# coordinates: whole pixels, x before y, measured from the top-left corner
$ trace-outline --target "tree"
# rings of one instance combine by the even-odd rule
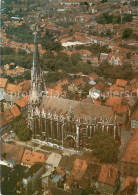
[[[115,162],[117,161],[118,155],[119,150],[117,145],[113,137],[110,135],[104,132],[100,132],[100,133],[95,134],[93,138],[92,136],[91,143],[91,144],[93,151],[93,152],[101,161],[102,162],[108,163]]]
[[[79,61],[81,61],[81,57],[79,53],[73,53],[70,58],[71,62],[73,66],[76,66]]]
[[[14,130],[19,138],[20,140],[25,141],[30,140],[31,136],[31,132],[27,127],[27,123],[26,125],[25,119],[21,118],[18,120],[14,121],[14,122],[13,126]]]
[[[133,15],[129,14],[126,14],[124,15],[122,21],[123,19],[123,23],[130,22],[132,22],[133,18]]]
[[[25,81],[26,80],[30,80],[31,78],[31,71],[25,71],[24,76]]]
[[[132,36],[133,30],[130,28],[126,28],[123,32],[122,37],[123,39],[130,38]]]

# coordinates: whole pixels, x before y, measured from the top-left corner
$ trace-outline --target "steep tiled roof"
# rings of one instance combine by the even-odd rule
[[[138,120],[138,107],[137,109],[132,115],[131,119],[134,120]]]
[[[21,113],[17,106],[15,106],[10,109],[10,110],[13,115],[15,118],[21,115]]]
[[[137,145],[138,141],[138,130],[137,128],[134,132],[134,133],[129,143],[122,159],[123,162],[134,163],[138,164],[138,143]]]
[[[106,106],[96,105],[90,103],[80,102],[78,101],[61,98],[51,97],[44,97],[40,106],[40,109],[44,108],[46,111],[51,110],[51,111],[55,110],[57,112],[62,112],[63,116],[64,114],[65,116],[70,108],[71,107],[75,117],[78,118],[88,118],[97,117],[97,118],[101,116],[101,117],[106,118],[114,118],[114,115],[111,107]]]
[[[117,175],[118,171],[118,169],[116,168],[105,165],[103,165],[102,164],[101,169],[98,181],[101,183],[104,183],[110,185],[114,185]]]
[[[117,79],[116,81],[116,85],[120,87],[125,87],[127,84],[127,80]]]
[[[21,92],[22,91],[22,87],[20,86],[8,83],[6,89],[7,94],[8,93]]]
[[[0,88],[5,88],[6,85],[8,80],[5,78],[0,78]]]
[[[12,107],[11,109],[7,110],[3,113],[1,118],[2,120],[2,124],[0,125],[5,125],[5,124],[10,122],[15,118],[19,116],[20,116],[21,113],[17,106]]]
[[[74,166],[71,172],[71,173],[68,178],[67,182],[70,187],[73,182],[74,181],[80,181],[86,170],[88,165],[86,160],[76,159],[74,162]]]
[[[22,108],[26,106],[28,103],[28,96],[26,96],[22,97],[21,99],[19,99],[15,102],[18,106]]]
[[[128,105],[122,104],[122,98],[118,97],[108,97],[110,98],[106,101],[105,105],[110,106],[112,106],[114,112],[119,113],[123,113],[127,112],[128,108]]]
[[[123,190],[124,190],[129,187],[134,183],[136,182],[136,178],[135,178],[128,176],[125,180],[123,184]]]

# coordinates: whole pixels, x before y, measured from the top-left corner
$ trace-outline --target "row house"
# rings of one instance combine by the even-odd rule
[[[134,132],[134,133],[127,147],[123,157],[121,161],[121,173],[122,177],[130,176],[133,177],[137,177],[138,167],[138,150],[137,146],[138,138],[138,130],[137,128]]]
[[[123,65],[124,56],[120,55],[113,55],[111,52],[108,56],[108,60],[110,64],[115,66],[122,65]]]

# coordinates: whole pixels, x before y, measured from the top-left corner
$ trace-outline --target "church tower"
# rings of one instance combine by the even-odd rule
[[[38,115],[39,109],[38,109],[40,104],[43,97],[43,96],[47,95],[47,93],[45,81],[43,75],[43,71],[41,70],[40,63],[40,57],[38,49],[38,45],[36,39],[36,34],[35,32],[34,39],[34,46],[33,59],[33,63],[31,73],[31,85],[29,94],[28,111],[28,126],[32,131],[32,136],[34,135],[34,131],[33,133],[34,127],[34,117],[37,113]]]

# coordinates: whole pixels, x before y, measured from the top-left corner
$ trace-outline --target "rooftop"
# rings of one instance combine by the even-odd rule
[[[138,141],[138,130],[137,128],[134,132],[134,133],[129,143],[122,159],[123,162],[132,163],[138,164],[138,143],[137,145]]]
[[[118,169],[116,168],[105,165],[103,165],[102,164],[101,169],[98,181],[101,183],[109,184],[110,185],[114,185],[117,175],[118,171]]]
[[[21,162],[22,163],[26,164],[30,166],[34,165],[36,162],[43,162],[44,163],[47,157],[45,154],[38,152],[31,151],[27,149],[25,149]]]
[[[106,106],[96,105],[89,103],[82,102],[73,100],[66,99],[53,97],[45,97],[45,99],[44,97],[40,106],[40,109],[44,108],[47,112],[49,110],[53,112],[54,111],[58,113],[61,113],[61,111],[63,115],[65,115],[67,114],[69,109],[72,108],[73,113],[76,118],[83,118],[90,119],[94,117],[100,118],[98,117],[109,118],[114,118],[114,115],[111,107]]]
[[[6,85],[8,80],[5,78],[0,78],[0,88],[5,88]]]

